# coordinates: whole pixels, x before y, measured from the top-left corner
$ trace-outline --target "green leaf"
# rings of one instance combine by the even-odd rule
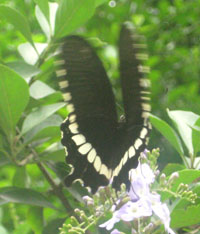
[[[196,156],[199,151],[200,153],[200,130],[195,128],[196,127],[191,127],[192,129],[192,143],[194,151],[194,156]]]
[[[17,167],[13,178],[13,182],[12,185],[16,187],[22,187],[22,188],[26,187],[27,181],[27,177],[26,170],[25,166],[21,167]]]
[[[53,161],[65,161],[65,153],[64,148],[60,141],[56,142],[55,142],[49,146],[50,147],[45,148],[45,150],[40,153],[40,158],[48,161],[48,159],[52,160]]]
[[[48,0],[34,0],[34,1],[39,7],[42,12],[46,18],[46,19],[49,23],[49,7]]]
[[[34,82],[30,87],[30,96],[36,99],[44,98],[45,97],[55,92],[56,91],[49,86],[44,83],[44,82],[38,80]]]
[[[43,208],[41,207],[35,207],[31,206],[28,210],[27,217],[27,221],[31,227],[35,234],[40,234],[42,233],[43,225]]]
[[[37,67],[30,65],[22,61],[17,61],[13,62],[10,62],[6,64],[6,65],[12,69],[22,77],[27,80],[33,76],[34,76],[41,72],[40,71]]]
[[[162,171],[162,174],[163,172],[166,176],[170,176],[173,172],[175,172],[185,169],[185,166],[180,164],[172,163],[170,163],[168,164],[166,166]]]
[[[60,136],[60,126],[62,122],[62,118],[58,115],[52,115],[41,123],[32,128],[30,131],[29,130],[25,136],[25,142],[29,142],[31,140],[36,140],[45,138],[50,137],[56,136]]]
[[[25,204],[43,207],[48,207],[54,209],[56,209],[42,194],[36,191],[29,189],[13,187],[8,187],[4,188],[1,188],[0,191],[0,199],[4,200],[5,202],[9,202]]]
[[[65,221],[65,218],[61,218],[63,219],[55,219],[49,222],[45,227],[42,233],[43,234],[58,234],[60,233],[59,229]]]
[[[102,5],[102,4],[107,2],[108,4],[108,0],[95,0],[95,6],[97,7],[101,5]]]
[[[51,32],[50,26],[49,23],[43,13],[37,5],[35,8],[35,15],[38,22],[41,28],[45,34],[49,42],[52,33]]]
[[[1,73],[0,80],[0,125],[6,134],[10,134],[14,129],[22,114],[27,104],[28,104],[29,98],[28,86],[24,79],[22,78],[16,73],[7,67],[5,66],[0,65],[0,75]]]
[[[56,15],[57,7],[58,9],[58,4],[55,2],[49,2],[49,20],[47,20],[40,8],[37,5],[35,9],[35,14],[38,22],[40,26],[45,34],[49,41],[54,31]]]
[[[196,156],[199,151],[200,153],[200,118],[195,122],[195,126],[190,126],[192,130],[192,142],[194,149],[194,155]]]
[[[65,1],[67,0],[61,0],[59,7],[57,11],[56,18],[55,30],[55,34],[54,34],[56,38],[60,38],[71,33],[73,31],[78,28],[82,25],[94,14],[95,8],[95,1],[93,0],[71,0]]]
[[[62,149],[50,152],[46,151],[42,153],[40,159],[43,160],[47,160],[47,161],[49,160],[59,162],[65,161],[65,152],[63,148]]]
[[[198,224],[200,223],[200,205],[196,206],[190,206],[185,209],[174,209],[172,213],[171,214],[171,222],[170,226],[173,228],[178,228],[185,227]]]
[[[22,34],[32,45],[35,48],[32,40],[30,28],[27,20],[20,12],[8,6],[4,5],[0,5],[0,19],[2,19],[6,20],[14,26],[16,30],[19,30]]]
[[[150,120],[153,126],[166,138],[177,151],[180,155],[183,155],[183,149],[179,138],[176,133],[166,122],[151,114],[150,116]]]
[[[47,46],[47,44],[45,43],[34,43],[34,48],[33,47],[31,44],[27,42],[27,43],[20,44],[18,47],[18,51],[23,58],[25,62],[31,65],[33,65],[37,62],[39,58],[39,56],[44,50]],[[36,48],[37,49],[37,53],[36,50],[33,49]]]
[[[186,184],[190,184],[194,182],[195,182],[195,180],[200,178],[200,172],[199,170],[191,169],[187,169],[177,172],[179,173],[179,177],[175,180],[172,186],[172,190],[175,191],[181,182],[182,183]]]
[[[27,223],[27,222],[23,223],[19,223],[15,230],[14,229],[13,234],[29,234],[31,232],[31,228],[30,227]]]
[[[190,127],[188,126],[193,126],[199,117],[199,116],[191,112],[183,111],[170,111],[168,110],[167,112],[169,116],[173,122],[179,133],[183,141],[189,152],[190,153],[193,155],[194,153],[192,142],[192,131]]]
[[[53,114],[58,110],[64,106],[65,106],[65,103],[55,103],[57,104],[53,104],[44,106],[38,108],[34,111],[28,115],[24,121],[22,128],[22,134],[26,133],[27,132],[37,125],[44,121],[46,119]]]
[[[63,101],[62,93],[59,91],[56,92],[51,94],[41,99],[39,99],[39,101],[40,103],[45,105],[50,104],[56,103],[62,101]]]

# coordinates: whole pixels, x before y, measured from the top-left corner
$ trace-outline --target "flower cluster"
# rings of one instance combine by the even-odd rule
[[[160,195],[150,190],[150,186],[155,180],[155,175],[151,169],[148,164],[144,163],[143,164],[139,163],[138,168],[130,170],[130,177],[131,185],[130,189],[127,194],[129,199],[127,202],[118,209],[117,210],[117,205],[113,207],[113,214],[112,218],[103,224],[100,225],[100,227],[103,227],[109,230],[113,229],[114,225],[121,220],[127,222],[142,218],[151,216],[154,214],[160,219],[161,223],[163,223],[166,231],[171,234],[175,234],[173,230],[170,227],[170,213],[168,208],[166,204],[162,203],[160,199]],[[110,234],[115,234],[120,233],[116,228]],[[134,233],[134,228],[131,232]],[[116,203],[118,204],[121,202],[119,201]],[[151,226],[152,229],[152,225]]]

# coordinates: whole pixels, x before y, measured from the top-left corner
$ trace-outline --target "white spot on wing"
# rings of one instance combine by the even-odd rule
[[[134,145],[134,146],[137,151],[142,144],[142,140],[138,138],[135,142]]]
[[[70,112],[74,112],[74,105],[73,104],[69,104],[68,106],[67,104],[67,110]]]
[[[62,70],[57,70],[56,73],[57,77],[65,76],[67,73],[68,72],[64,69],[60,69]]]
[[[88,153],[87,158],[90,163],[94,163],[93,162],[97,154],[95,149],[93,149]]]
[[[76,118],[76,116],[77,115],[73,114],[69,116],[69,122],[71,123],[75,122]]]
[[[148,55],[143,53],[137,53],[135,54],[136,58],[136,59],[141,60],[147,60],[148,59]]]
[[[150,105],[146,103],[142,103],[141,106],[142,104],[142,109],[147,112],[150,112],[151,110],[151,106]]]
[[[148,97],[142,96],[141,99],[145,101],[150,101],[150,97]]]
[[[67,88],[69,85],[69,83],[66,79],[65,81],[61,81],[59,82],[59,86],[62,88]]]
[[[146,120],[149,116],[149,112],[143,111],[142,114],[142,118],[144,118]],[[148,123],[143,124],[146,126],[147,124]]]
[[[63,60],[57,60],[53,63],[57,66],[66,64],[65,63],[65,61]]]
[[[123,165],[125,165],[128,159],[128,151],[126,151],[123,157],[123,163],[122,161]]]
[[[76,145],[80,145],[86,142],[86,141],[85,137],[81,134],[76,135],[72,136],[72,140],[74,141]]]
[[[87,143],[79,147],[78,151],[82,154],[83,154],[83,155],[88,153],[92,147],[90,143]]]
[[[135,149],[132,145],[129,149],[129,158],[132,158],[135,154]]]
[[[76,134],[78,133],[78,124],[76,123],[71,124],[69,126],[69,130],[70,128],[71,133]]]
[[[119,172],[120,172],[123,165],[123,159],[122,159],[119,164],[115,169],[113,175],[114,176],[118,176]]]
[[[150,87],[150,81],[147,79],[143,78],[142,77],[139,81],[140,86],[144,88],[146,88]]]
[[[150,72],[150,68],[148,66],[144,66],[140,65],[138,67],[138,71],[142,73],[149,73]]]
[[[105,175],[108,180],[111,178],[111,174],[106,165],[102,164],[101,167],[100,172],[98,173]]]
[[[68,152],[67,147],[64,146],[64,148],[66,156],[68,156]]]
[[[143,139],[147,136],[148,130],[147,132],[147,128],[143,128],[140,133],[140,138]]]
[[[63,99],[66,101],[70,101],[72,97],[70,93],[63,93]]]
[[[97,172],[99,172],[101,167],[101,160],[99,156],[96,156],[94,163],[94,166]]]

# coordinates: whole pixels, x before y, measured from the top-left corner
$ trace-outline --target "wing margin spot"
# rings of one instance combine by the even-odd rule
[[[67,70],[65,69],[60,69],[62,70],[57,70],[56,73],[57,77],[60,77],[68,75],[67,74]]]

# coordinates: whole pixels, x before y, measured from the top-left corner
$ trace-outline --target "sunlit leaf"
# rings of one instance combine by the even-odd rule
[[[38,22],[41,28],[45,34],[48,40],[49,40],[51,35],[50,26],[48,22],[46,17],[44,15],[40,8],[37,5],[35,8],[35,15]]]
[[[56,38],[59,38],[71,33],[73,31],[82,25],[94,14],[95,6],[95,1],[93,0],[71,0],[65,1],[67,0],[61,0],[56,16],[55,35]]]
[[[183,141],[189,152],[190,153],[193,155],[194,152],[192,142],[192,131],[190,126],[193,126],[199,117],[199,116],[191,112],[185,111],[169,111],[169,110],[167,111],[169,116],[173,122],[179,133]]]
[[[199,154],[200,152],[200,118],[195,122],[195,126],[190,126],[192,129],[192,142],[194,149],[194,156],[196,156],[198,152]]]
[[[34,0],[35,2],[39,7],[42,12],[46,18],[46,19],[49,23],[49,7],[48,0]]]
[[[40,139],[47,138],[55,136],[60,136],[60,126],[62,122],[62,118],[58,115],[52,115],[39,124],[34,127],[29,131],[27,133],[24,138],[26,143],[32,140],[36,140]]]
[[[65,106],[67,104],[63,103],[55,103],[57,104],[53,104],[44,106],[38,108],[34,111],[28,115],[24,121],[22,128],[22,134],[23,134],[30,130],[34,127],[36,126],[53,114],[61,108]]]
[[[55,92],[56,91],[49,86],[43,82],[38,80],[34,82],[30,87],[30,96],[36,99],[39,99],[49,95]]]
[[[181,156],[183,153],[183,149],[179,138],[174,130],[164,121],[153,115],[150,115],[150,120],[153,126],[165,137],[178,152]]]
[[[35,51],[30,43],[24,43],[18,46],[18,50],[20,54],[26,62],[27,63],[31,65],[33,65],[38,61],[39,57],[39,56],[44,50],[47,46],[47,44],[45,43],[34,43],[35,48],[36,46],[37,52]]]

